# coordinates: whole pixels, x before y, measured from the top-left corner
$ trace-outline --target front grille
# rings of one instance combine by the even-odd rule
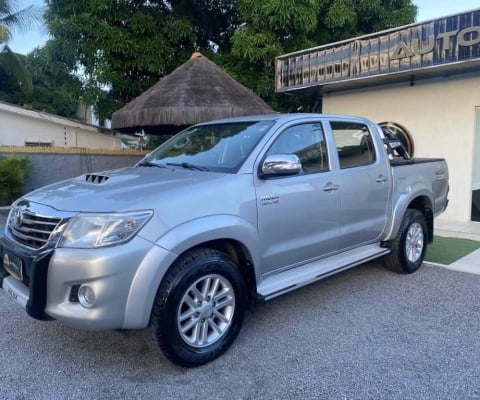
[[[28,212],[17,209],[11,212],[13,213],[9,219],[8,229],[13,238],[17,241],[29,247],[36,249],[44,247],[48,242],[56,228],[61,221],[61,218],[41,216]],[[14,212],[21,213],[21,217],[15,218]]]

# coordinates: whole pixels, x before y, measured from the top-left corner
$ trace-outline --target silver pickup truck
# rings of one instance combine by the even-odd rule
[[[149,329],[153,341],[173,363],[185,366],[201,365],[218,357],[232,344],[240,330],[247,306],[256,300],[267,300],[375,258],[382,257],[387,268],[403,273],[412,273],[421,266],[428,243],[432,241],[434,218],[447,207],[448,169],[444,160],[400,158],[380,127],[365,119],[347,116],[312,114],[277,115],[222,120],[196,125],[180,133],[149,154],[134,167],[99,173],[91,173],[36,190],[17,200],[12,206],[0,244],[0,285],[33,318],[44,320],[54,319],[77,329]]]

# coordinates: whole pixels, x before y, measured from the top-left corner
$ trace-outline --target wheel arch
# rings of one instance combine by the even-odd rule
[[[149,324],[155,296],[165,277],[179,258],[198,248],[209,248],[221,251],[228,255],[238,265],[247,285],[248,291],[249,304],[252,305],[256,295],[256,286],[257,278],[255,268],[257,258],[258,236],[255,226],[244,219],[229,215],[215,215],[190,221],[171,230],[158,239],[156,244],[145,258],[137,270],[131,286],[127,302],[127,307],[123,329],[144,328]]]
[[[248,296],[247,300],[250,307],[254,304],[257,294],[257,280],[253,261],[250,252],[244,244],[237,240],[230,238],[218,238],[196,244],[186,249],[181,254],[175,254],[168,252],[168,256],[165,260],[167,264],[163,266],[159,266],[155,260],[162,256],[166,251],[157,246],[155,246],[145,262],[140,268],[135,277],[131,287],[127,302],[127,308],[124,321],[123,329],[132,329],[145,328],[148,324],[150,319],[155,297],[163,281],[171,269],[175,267],[176,261],[190,253],[202,248],[217,250],[226,254],[234,261],[245,280],[248,292]]]
[[[248,294],[248,303],[250,307],[254,305],[257,294],[257,279],[255,271],[254,262],[253,258],[247,246],[238,240],[230,238],[218,238],[199,243],[186,249],[175,258],[163,276],[164,278],[172,268],[174,268],[176,261],[190,253],[202,248],[207,249],[217,250],[229,256],[237,266],[244,279],[247,286]],[[162,284],[163,278],[159,281],[158,288]]]
[[[403,217],[408,209],[415,209],[422,213],[425,219],[427,227],[427,242],[430,243],[433,241],[434,224],[433,203],[431,198],[427,193],[422,193],[412,198],[400,198],[393,213],[391,228],[385,239],[386,243],[387,242],[395,238],[400,228]]]
[[[249,250],[243,243],[235,239],[229,238],[219,238],[213,240],[205,241],[185,250],[185,251],[176,258],[178,259],[189,253],[201,248],[206,248],[216,250],[227,254],[234,262],[238,266],[239,270],[244,278],[248,289],[248,300],[250,305],[252,305],[257,294],[257,280],[254,266],[254,262]]]

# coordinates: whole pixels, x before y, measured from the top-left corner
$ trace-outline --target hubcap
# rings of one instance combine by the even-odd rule
[[[409,228],[407,232],[405,248],[407,258],[410,262],[415,263],[421,258],[424,246],[424,233],[422,227],[419,223],[413,223]]]
[[[235,294],[232,286],[228,280],[222,276],[217,274],[210,274],[199,279],[186,290],[180,302],[177,314],[177,325],[181,338],[189,345],[196,348],[206,347],[220,340],[227,332],[232,322],[235,308]]]

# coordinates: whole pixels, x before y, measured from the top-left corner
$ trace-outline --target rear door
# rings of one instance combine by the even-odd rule
[[[340,193],[334,182],[334,172],[331,171],[323,127],[320,121],[300,123],[287,127],[279,134],[263,156],[275,154],[297,154],[302,164],[303,172],[292,176],[281,176],[265,179],[255,176],[255,183],[257,200],[259,237],[262,243],[258,246],[263,252],[261,256],[261,266],[263,274],[293,266],[337,251],[339,246],[340,230]]]
[[[341,239],[340,248],[344,249],[379,240],[386,224],[390,200],[391,177],[389,163],[384,153],[383,144],[378,136],[373,136],[370,127],[365,123],[352,120],[331,120],[329,125],[335,141],[338,166],[337,182],[340,188],[341,214]]]

